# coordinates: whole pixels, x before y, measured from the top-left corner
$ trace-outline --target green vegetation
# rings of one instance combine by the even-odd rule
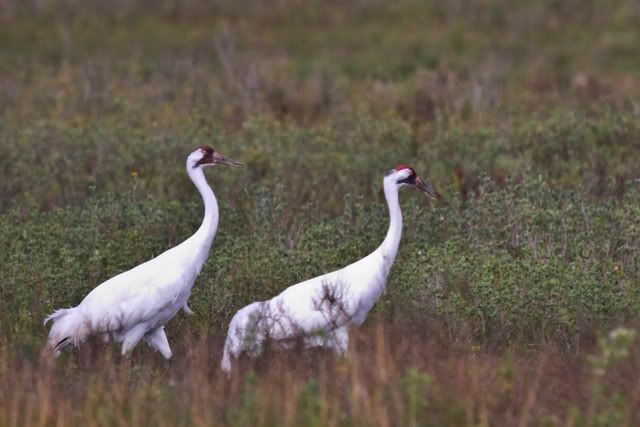
[[[148,425],[637,425],[640,401],[634,381],[640,356],[633,330],[607,335],[616,326],[637,327],[640,303],[640,10],[634,1],[450,1],[264,2],[256,1],[114,2],[62,0],[41,2],[6,1],[0,5],[0,333],[0,425],[56,424]],[[169,387],[161,357],[140,346],[129,360],[122,360],[101,346],[64,356],[53,365],[38,356],[47,332],[40,322],[53,308],[74,305],[94,286],[184,240],[199,226],[202,203],[184,171],[184,157],[199,144],[210,145],[247,165],[244,170],[211,169],[206,172],[221,204],[220,230],[190,300],[195,317],[179,315],[167,325],[176,361],[177,387]],[[235,311],[249,302],[270,297],[291,284],[365,256],[383,239],[388,218],[380,186],[384,171],[400,162],[409,163],[445,195],[438,204],[407,188],[401,194],[406,232],[387,289],[343,361],[323,352],[269,354],[263,361],[242,363],[249,373],[224,381],[217,369],[225,327]]]

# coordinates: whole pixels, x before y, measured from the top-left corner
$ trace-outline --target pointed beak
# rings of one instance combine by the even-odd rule
[[[428,195],[436,199],[441,199],[441,195],[436,191],[434,187],[429,181],[425,180],[418,176],[415,180],[415,186],[422,191]]]
[[[228,158],[217,152],[214,152],[213,156],[213,160],[212,164],[216,164],[233,166],[236,167],[243,167],[245,166],[241,163],[232,159]]]

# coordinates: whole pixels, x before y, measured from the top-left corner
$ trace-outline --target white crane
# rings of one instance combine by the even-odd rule
[[[389,208],[390,222],[387,234],[381,245],[373,252],[364,258],[339,270],[313,278],[289,287],[270,300],[251,303],[237,312],[230,322],[224,348],[221,368],[229,375],[231,368],[231,357],[238,357],[240,353],[245,352],[254,357],[260,354],[264,341],[269,339],[279,346],[288,347],[294,338],[303,338],[305,346],[323,346],[330,347],[342,355],[348,350],[348,328],[352,325],[361,325],[369,312],[384,291],[388,274],[394,261],[400,243],[402,228],[402,216],[398,198],[398,190],[405,185],[415,186],[430,196],[440,198],[431,183],[419,177],[413,169],[402,163],[385,173],[383,184],[385,197]]]
[[[116,276],[99,285],[88,294],[77,307],[56,310],[44,320],[44,324],[53,319],[53,325],[48,336],[48,345],[57,356],[64,347],[72,344],[77,346],[91,336],[98,336],[107,341],[111,339],[122,344],[122,354],[127,354],[143,339],[162,354],[167,360],[173,356],[163,326],[182,308],[187,314],[192,314],[187,303],[193,285],[207,257],[218,227],[219,215],[217,200],[205,177],[203,167],[215,165],[227,165],[242,167],[240,163],[225,157],[208,146],[201,146],[191,153],[186,160],[187,173],[199,191],[204,201],[205,212],[202,224],[192,236],[179,245],[146,262]]]

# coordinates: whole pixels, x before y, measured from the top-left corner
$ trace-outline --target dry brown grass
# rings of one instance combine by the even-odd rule
[[[377,426],[417,425],[485,425],[508,426],[553,425],[635,425],[640,404],[640,391],[634,376],[640,366],[638,351],[605,374],[599,398],[592,395],[595,378],[585,355],[569,354],[551,345],[525,353],[479,347],[464,339],[451,343],[424,334],[417,325],[396,324],[392,328],[375,321],[353,332],[348,357],[340,361],[326,351],[269,351],[257,361],[241,359],[229,381],[218,368],[223,337],[185,337],[176,347],[174,365],[165,365],[160,356],[140,347],[129,360],[117,356],[115,348],[92,344],[53,361],[42,355],[26,356],[15,349],[3,348],[0,354],[0,426],[84,425],[89,426],[121,425],[192,426],[233,425],[316,425],[329,426],[348,425]]]

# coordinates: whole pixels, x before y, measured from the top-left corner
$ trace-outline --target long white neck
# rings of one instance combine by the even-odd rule
[[[398,197],[398,193],[399,187],[393,183],[389,183],[385,182],[384,187],[384,193],[388,206],[390,219],[389,228],[385,238],[378,249],[382,254],[384,264],[383,271],[385,276],[388,274],[395,259],[401,238],[403,222]]]
[[[187,173],[199,191],[203,199],[205,210],[203,222],[196,233],[187,240],[195,243],[196,249],[199,253],[200,262],[204,263],[216,233],[219,220],[219,212],[217,200],[211,188],[207,182],[201,167],[193,168],[187,164]]]

